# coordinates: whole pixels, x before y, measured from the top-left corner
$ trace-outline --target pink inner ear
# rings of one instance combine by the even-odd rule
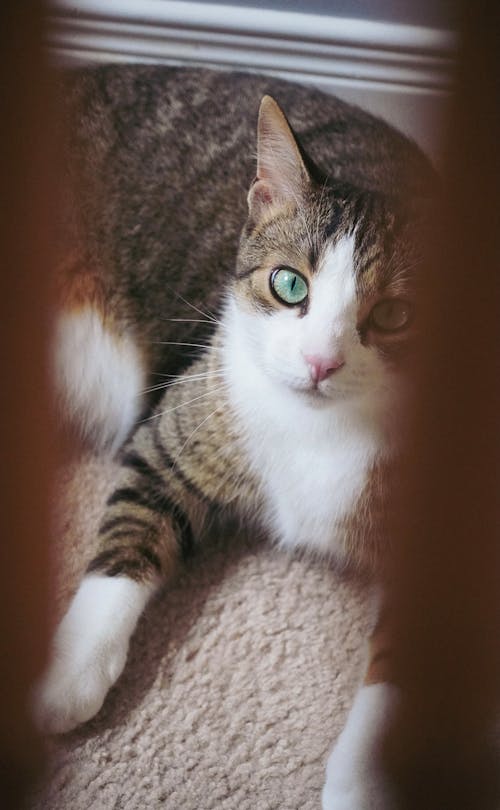
[[[252,190],[252,196],[262,203],[269,204],[273,202],[273,194],[271,189],[269,185],[264,181],[258,178],[257,178],[254,183]]]

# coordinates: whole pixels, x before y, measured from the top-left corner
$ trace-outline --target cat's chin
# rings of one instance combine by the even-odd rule
[[[334,388],[330,385],[326,386],[316,386],[301,379],[286,377],[279,374],[273,374],[268,371],[267,376],[272,380],[275,385],[283,391],[287,391],[290,395],[297,398],[304,403],[314,408],[327,408],[332,406],[336,402],[344,401],[351,395],[347,392],[339,388]]]
[[[344,401],[348,395],[340,390],[336,389],[329,389],[325,390],[315,387],[296,387],[290,386],[290,390],[313,408],[327,408],[332,406],[335,402]]]

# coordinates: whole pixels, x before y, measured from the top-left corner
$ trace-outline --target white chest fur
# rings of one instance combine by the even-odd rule
[[[231,330],[231,342],[227,344],[225,360],[232,406],[239,417],[249,462],[261,480],[265,496],[264,519],[266,526],[281,544],[291,548],[301,546],[337,556],[343,552],[343,523],[356,507],[376,458],[384,453],[384,433],[375,415],[376,411],[368,402],[343,399],[314,403],[305,395],[288,389],[268,376],[239,342],[237,330]]]
[[[305,546],[326,552],[340,552],[342,544],[342,525],[353,510],[366,484],[369,472],[377,453],[376,443],[367,436],[356,434],[342,418],[325,420],[322,414],[306,414],[310,418],[273,420],[268,413],[262,413],[263,418],[267,418],[266,430],[261,424],[252,426],[257,442],[249,437],[248,450],[254,466],[262,476],[268,501],[268,513],[271,525],[280,543],[289,547]],[[321,431],[322,422],[325,430]]]

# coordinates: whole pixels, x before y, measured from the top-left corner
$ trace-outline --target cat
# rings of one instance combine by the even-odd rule
[[[381,120],[320,91],[261,76],[155,66],[107,66],[79,71],[61,81],[61,98],[67,119],[65,192],[59,249],[60,306],[55,337],[55,379],[60,405],[68,423],[99,451],[116,454],[122,466],[99,530],[100,545],[55,635],[52,662],[37,691],[36,714],[41,728],[62,733],[95,716],[125,664],[130,636],[147,602],[204,533],[214,515],[235,516],[261,528],[284,549],[305,548],[383,579],[384,561],[389,553],[386,521],[399,450],[399,420],[411,388],[411,356],[419,321],[415,302],[427,206],[436,185],[435,171],[416,146]],[[390,807],[389,789],[377,764],[377,743],[398,698],[391,677],[384,611],[371,639],[371,661],[344,730],[330,757],[322,802],[325,810],[361,810]]]

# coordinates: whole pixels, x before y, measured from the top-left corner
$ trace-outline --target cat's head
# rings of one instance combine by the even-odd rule
[[[248,194],[249,217],[241,238],[233,292],[244,334],[254,349],[256,361],[269,377],[315,404],[326,404],[332,400],[371,396],[392,389],[406,362],[415,327],[414,309],[416,253],[412,219],[408,205],[331,180],[319,172],[301,149],[283,113],[273,99],[264,97],[259,113],[257,175]]]

